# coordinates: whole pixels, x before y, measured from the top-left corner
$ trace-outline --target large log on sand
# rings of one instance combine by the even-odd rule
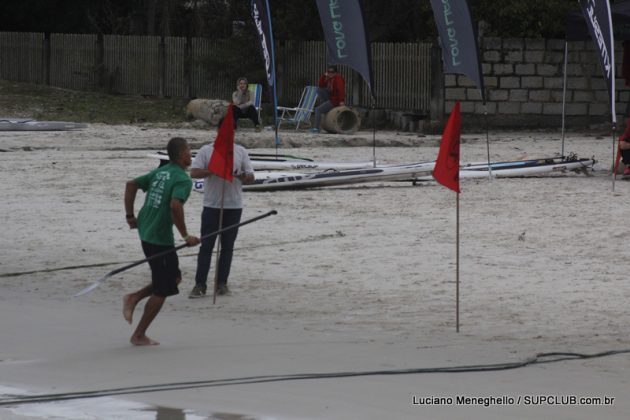
[[[200,119],[214,126],[218,125],[219,121],[226,113],[230,102],[218,99],[192,99],[186,107],[186,117],[189,119]]]
[[[323,117],[321,124],[321,128],[331,133],[346,134],[353,134],[360,128],[361,122],[359,115],[355,110],[345,106],[340,106],[334,108]]]

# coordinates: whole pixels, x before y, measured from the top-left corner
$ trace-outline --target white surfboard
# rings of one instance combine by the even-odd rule
[[[585,159],[554,157],[552,158],[532,159],[528,160],[500,162],[482,163],[478,163],[464,164],[460,166],[459,177],[463,179],[481,178],[488,177],[491,172],[492,177],[524,177],[558,173],[564,173],[571,171],[590,170],[596,162],[594,159]],[[420,178],[416,178],[415,181],[429,181],[433,180],[433,176],[429,175]]]
[[[336,171],[330,171],[310,173],[278,172],[255,172],[255,183],[248,185],[243,185],[243,191],[267,191],[311,188],[354,184],[383,181],[393,181],[418,177],[430,174],[434,166],[434,162],[402,165],[394,165],[381,167]],[[194,187],[195,191],[203,191],[203,179],[194,179]]]
[[[328,170],[343,170],[365,168],[373,167],[373,162],[369,161],[357,162],[321,162],[315,161],[305,158],[301,158],[285,155],[280,155],[276,158],[269,154],[260,154],[250,153],[250,160],[254,170],[317,170],[323,171]],[[155,153],[148,154],[147,157],[156,158],[165,161],[169,160],[168,155],[164,152],[160,151]],[[196,152],[192,152],[194,157]]]
[[[433,181],[432,173],[435,162],[421,162],[412,164],[381,166],[375,168],[309,173],[303,173],[255,172],[255,184],[243,185],[243,191],[266,191],[313,188],[384,181]],[[594,159],[545,158],[541,159],[505,162],[495,162],[491,163],[493,177],[518,177],[537,176],[591,169],[595,163]],[[488,163],[463,164],[460,168],[460,179],[489,177]],[[195,190],[203,191],[203,180],[195,180]]]
[[[29,119],[0,118],[0,131],[61,131],[81,129],[87,127],[87,125],[82,123],[67,122],[61,121],[41,121]]]

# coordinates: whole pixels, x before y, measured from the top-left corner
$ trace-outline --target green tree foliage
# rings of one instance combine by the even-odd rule
[[[429,1],[415,0],[398,0],[394,1],[372,0],[363,0],[366,24],[371,41],[396,42],[406,42],[421,39],[425,39],[434,34],[431,9]],[[283,0],[269,0],[274,30],[274,37],[279,40],[318,40],[323,39],[323,35],[318,12],[315,0],[307,1]]]
[[[366,16],[368,31],[373,42],[405,42],[430,39],[436,35],[436,29],[429,0],[404,0],[396,1],[364,0],[364,11]]]
[[[282,40],[319,40],[323,39],[323,34],[315,1],[269,0],[272,17],[272,22],[275,39]]]
[[[563,38],[565,31],[565,17],[569,11],[580,10],[577,0],[503,0],[499,1],[493,0],[469,0],[473,16],[476,21],[483,21],[487,24],[485,35],[489,36],[504,37],[549,38]]]
[[[571,10],[580,10],[577,0],[468,0],[474,21],[484,21],[486,29],[485,34],[491,36],[505,37],[558,38],[564,37],[566,13]],[[432,39],[437,35],[430,0],[363,0],[367,28],[371,42],[407,42]],[[323,38],[315,1],[269,0],[273,18],[274,34],[277,39],[313,40]]]
[[[8,31],[75,33],[89,33],[182,36],[200,36],[214,38],[232,38],[234,22],[240,21],[250,25],[249,0],[1,0],[0,5],[0,30]],[[503,37],[560,38],[564,36],[566,12],[580,9],[577,0],[469,0],[473,19],[485,23],[485,35]],[[437,33],[429,0],[362,0],[365,6],[366,24],[371,41],[384,42],[406,42],[433,39]],[[269,0],[271,11],[275,38],[279,40],[314,40],[323,38],[315,0]]]
[[[202,63],[203,67],[209,74],[214,75],[226,76],[233,79],[235,82],[238,77],[244,76],[252,83],[265,83],[266,79],[266,75],[262,58],[258,44],[257,36],[252,26],[248,26],[242,25],[234,34],[230,39],[222,40],[213,52],[212,56],[207,57],[206,61]]]
[[[5,31],[28,32],[69,32],[67,28],[72,28],[71,32],[80,33],[93,32],[88,30],[85,24],[88,11],[93,9],[97,2],[92,0],[3,0],[0,4],[0,30]]]

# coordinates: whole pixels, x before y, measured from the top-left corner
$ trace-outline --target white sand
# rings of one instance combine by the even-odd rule
[[[578,174],[522,179],[462,181],[461,208],[461,332],[455,333],[455,194],[433,183],[420,186],[396,183],[302,191],[247,193],[244,220],[275,208],[280,214],[240,229],[230,283],[233,294],[216,301],[187,299],[196,264],[195,249],[179,252],[184,279],[179,296],[170,298],[148,333],[163,344],[150,348],[136,348],[127,343],[132,330],[119,313],[122,295],[143,286],[148,279],[148,267],[140,266],[112,278],[89,295],[71,301],[70,296],[109,271],[142,257],[136,232],[126,228],[122,200],[124,181],[156,167],[144,154],[163,148],[172,135],[188,137],[197,148],[214,135],[198,130],[95,125],[77,132],[0,132],[3,232],[0,238],[0,385],[31,393],[51,393],[263,375],[404,369],[518,362],[542,352],[593,353],[630,348],[630,291],[626,219],[630,183],[618,180],[613,194],[609,170],[612,158],[612,138],[568,134],[564,150],[600,160],[592,177]],[[258,418],[480,418],[629,418],[630,364],[628,353],[596,359],[568,361],[490,373],[426,374],[280,382],[128,395],[114,398],[135,418],[158,411],[129,409],[126,402],[174,408],[170,418],[189,419],[229,412]],[[372,132],[362,132],[354,136],[312,135],[281,131],[284,144],[280,151],[319,159],[371,160]],[[615,397],[613,406],[547,405],[441,406],[413,405],[414,398],[472,396]],[[491,133],[491,160],[510,160],[554,155],[562,150],[558,133]],[[436,159],[438,137],[378,132],[377,160],[392,163]],[[71,418],[116,418],[98,405],[78,401],[61,404],[31,405],[0,407],[0,419]],[[483,161],[486,157],[485,134],[463,135],[462,161]],[[237,135],[241,142],[259,152],[272,152],[273,133],[242,130]],[[198,229],[202,195],[194,194],[185,206],[190,230]]]

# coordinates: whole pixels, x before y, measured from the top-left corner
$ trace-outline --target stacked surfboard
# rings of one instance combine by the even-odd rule
[[[317,170],[321,171],[332,170],[345,170],[372,167],[373,163],[369,161],[359,162],[317,162],[311,159],[284,154],[280,155],[256,153],[249,153],[250,159],[255,171],[272,171],[279,170],[283,171],[292,170],[312,171]],[[147,156],[165,161],[169,160],[167,153],[163,151],[160,151]],[[197,152],[193,152],[194,157]]]
[[[373,182],[396,181],[426,182],[434,180],[431,174],[434,168],[434,162],[423,162],[395,165],[376,165],[372,162],[318,162],[305,158],[288,155],[252,154],[250,156],[255,172],[255,180],[253,184],[243,186],[244,191],[268,191],[315,188]],[[547,175],[555,173],[565,173],[569,171],[590,171],[595,163],[595,159],[580,159],[574,156],[486,163],[471,163],[460,165],[460,179],[491,177],[522,177]],[[163,163],[168,162],[168,155],[162,151],[148,155],[151,157],[160,159]],[[195,180],[194,185],[195,190],[203,190],[203,180]]]
[[[39,121],[34,119],[20,118],[8,118],[0,117],[0,131],[63,131],[81,129],[86,127],[87,124],[61,121]]]

